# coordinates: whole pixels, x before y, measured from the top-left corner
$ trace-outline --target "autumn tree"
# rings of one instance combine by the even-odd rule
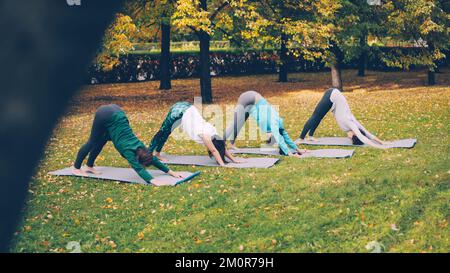
[[[331,21],[334,27],[333,35],[330,40],[330,46],[326,60],[331,69],[333,87],[343,90],[341,71],[341,65],[344,59],[352,59],[359,56],[361,64],[359,74],[363,76],[363,67],[368,49],[366,40],[367,34],[389,37],[401,41],[409,42],[419,49],[419,51],[404,51],[399,48],[383,55],[383,60],[388,66],[408,69],[413,65],[426,65],[429,69],[428,84],[435,84],[434,73],[437,61],[445,57],[443,51],[449,47],[449,37],[448,14],[444,9],[446,1],[430,0],[398,0],[378,1],[356,0],[338,0],[340,7]],[[355,46],[359,39],[359,47]]]
[[[141,33],[140,37],[149,40],[156,36],[160,37],[161,50],[160,57],[160,90],[171,90],[171,78],[170,74],[171,64],[171,54],[170,50],[172,25],[171,18],[175,9],[176,0],[131,0],[127,2],[126,8],[138,24]]]
[[[133,49],[133,45],[132,40],[137,33],[137,29],[131,17],[122,13],[118,13],[113,23],[109,27],[106,31],[103,41],[102,48],[96,58],[97,65],[98,63],[103,71],[111,71],[115,67],[120,64],[120,56],[127,53]]]
[[[323,51],[329,48],[329,40],[332,34],[333,26],[330,22],[334,18],[334,14],[339,7],[334,1],[328,0],[321,1],[315,0],[300,1],[296,0],[281,1],[271,0],[240,0],[235,12],[239,17],[244,18],[245,27],[242,32],[242,36],[254,45],[259,47],[266,46],[278,48],[279,56],[279,82],[287,82],[288,78],[289,59],[288,54],[310,60],[321,58]]]
[[[345,60],[359,59],[358,72],[358,76],[364,76],[367,63],[369,48],[367,41],[369,34],[377,36],[383,34],[382,22],[383,18],[380,11],[381,9],[376,6],[377,1],[359,0],[335,0],[336,7],[334,15],[323,19],[333,28],[332,34],[329,38],[329,45],[327,50],[322,56],[324,61],[331,71],[331,77],[332,87],[345,91],[344,90],[342,75],[342,67]]]
[[[230,9],[230,4],[231,0],[178,0],[175,11],[172,18],[174,23],[177,27],[189,29],[191,31],[193,31],[198,38],[200,43],[200,51],[199,55],[200,63],[200,82],[201,94],[203,103],[213,103],[212,92],[212,88],[210,70],[210,45],[211,37],[218,28],[226,29],[232,26],[232,20],[230,15],[226,11]]]
[[[358,58],[358,76],[364,77],[367,65],[370,48],[368,41],[369,35],[373,37],[380,37],[384,35],[384,30],[383,26],[384,18],[384,13],[380,7],[381,5],[381,1],[355,0],[351,0],[350,3],[352,13],[357,16],[357,23],[351,28],[346,28],[347,33],[347,37],[352,37],[354,41],[355,46],[352,46],[346,49],[352,51],[351,56]]]
[[[384,3],[383,7],[389,14],[387,18],[388,35],[399,40],[412,42],[419,51],[410,51],[410,53],[398,50],[390,54],[384,55],[384,60],[389,66],[407,69],[412,65],[423,65],[428,67],[428,85],[435,85],[435,78],[436,62],[441,59],[445,58],[443,51],[449,48],[449,12],[450,5],[448,1],[440,0],[397,0],[395,1],[389,0]]]

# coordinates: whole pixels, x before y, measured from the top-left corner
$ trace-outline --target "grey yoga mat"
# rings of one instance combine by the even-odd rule
[[[294,141],[298,144],[311,145],[334,146],[342,146],[363,147],[367,147],[367,145],[353,145],[351,139],[344,137],[324,137],[320,138],[317,138],[317,141],[299,140]],[[417,142],[417,139],[404,139],[400,140],[392,141],[387,145],[384,146],[387,148],[413,148]]]
[[[93,178],[100,179],[117,181],[121,182],[141,184],[150,185],[145,182],[133,169],[129,168],[102,167],[97,167],[95,169],[102,173],[99,175],[90,174],[87,178]],[[148,170],[151,175],[156,179],[157,179],[163,183],[156,186],[175,186],[182,183],[190,180],[196,176],[200,174],[200,172],[191,173],[189,172],[177,172],[186,176],[186,178],[182,179],[173,177],[161,171],[157,170]],[[76,176],[72,174],[72,167],[67,168],[48,173],[52,175],[63,176]]]
[[[179,156],[163,154],[163,158],[168,160],[163,162],[167,164],[178,165],[185,165],[208,166],[215,167],[219,166],[215,160],[207,156],[191,156],[187,155],[183,156]],[[239,158],[245,161],[244,163],[227,163],[225,167],[234,168],[269,168],[276,164],[280,160],[277,158]]]
[[[353,156],[354,150],[344,149],[321,149],[319,150],[308,150],[306,153],[302,154],[300,158],[348,158]],[[237,154],[257,154],[261,155],[280,156],[279,150],[275,148],[243,148],[231,150],[232,153]]]

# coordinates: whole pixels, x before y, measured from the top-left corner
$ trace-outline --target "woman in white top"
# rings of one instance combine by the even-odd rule
[[[216,128],[211,124],[205,121],[195,106],[187,102],[178,102],[171,107],[167,116],[157,134],[151,139],[149,150],[152,152],[156,151],[156,155],[160,160],[164,161],[160,154],[163,147],[172,131],[181,125],[181,129],[193,140],[198,143],[204,145],[207,149],[210,157],[214,157],[219,165],[224,166],[226,162],[226,158],[230,159],[233,163],[243,163],[235,158],[226,148],[225,141],[221,139],[217,134]]]
[[[345,97],[338,89],[334,88],[327,90],[308,121],[306,123],[300,136],[300,139],[304,139],[308,132],[311,140],[314,140],[313,135],[316,129],[327,112],[331,110],[339,126],[347,135],[352,141],[354,145],[360,145],[365,144],[377,148],[383,149],[383,147],[387,143],[381,140],[364,128],[354,116],[351,111],[348,103]]]

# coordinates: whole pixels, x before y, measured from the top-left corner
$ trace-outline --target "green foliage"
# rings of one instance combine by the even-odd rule
[[[344,57],[348,60],[359,56],[363,50],[368,50],[368,45],[367,40],[361,45],[361,39],[365,40],[370,35],[375,37],[383,35],[383,14],[380,7],[376,6],[372,6],[368,4],[367,0],[339,0],[341,7],[336,14],[335,18],[331,23],[335,26],[331,40],[343,51]],[[333,56],[328,56],[329,58],[333,58]]]
[[[311,49],[326,49],[329,45],[328,41],[332,34],[334,27],[330,22],[333,18],[336,11],[340,6],[338,2],[334,1],[318,1],[314,0],[304,1],[283,1],[265,0],[261,1],[239,0],[235,12],[238,17],[243,18],[243,23],[245,26],[242,31],[242,37],[247,40],[253,45],[259,47],[271,47],[280,48],[283,36],[287,41],[287,47],[297,56],[301,54],[304,58],[309,59],[318,58],[322,55],[320,51]]]
[[[384,60],[388,65],[407,69],[412,65],[427,65],[432,71],[436,67],[435,62],[445,57],[442,51],[449,48],[450,40],[449,14],[444,9],[445,1],[429,0],[400,0],[396,1],[386,1],[383,7],[388,15],[386,24],[387,30],[387,34],[400,40],[413,42],[416,46],[422,49],[421,53],[416,55],[405,55],[400,52],[396,52],[396,54],[386,55]]]
[[[174,10],[174,1],[170,0],[158,0],[154,1],[140,0],[131,0],[127,1],[123,12],[129,15],[117,14],[116,19],[107,30],[104,39],[103,46],[95,61],[105,71],[110,71],[115,67],[120,64],[119,56],[126,54],[134,50],[134,44],[140,42],[147,42],[157,40],[159,34],[161,22],[170,24],[170,18]]]
[[[118,64],[117,54],[126,53],[133,48],[131,43],[147,43],[159,40],[161,22],[173,25],[172,40],[182,39],[194,40],[199,31],[203,31],[213,37],[228,40],[241,49],[250,48],[280,48],[282,37],[287,40],[287,46],[293,55],[311,60],[320,58],[328,64],[336,62],[336,57],[330,46],[334,43],[346,59],[353,59],[369,48],[368,36],[372,40],[371,44],[382,45],[384,41],[395,41],[422,47],[420,54],[407,54],[400,50],[384,55],[382,60],[391,67],[408,68],[412,65],[425,65],[434,70],[436,60],[444,58],[443,50],[449,47],[449,16],[444,10],[444,1],[419,0],[383,1],[381,6],[371,6],[364,0],[310,0],[304,1],[290,0],[286,1],[266,0],[194,0],[190,1],[174,0],[129,0],[124,11],[127,16],[121,14],[106,34],[103,52],[96,59],[106,71]],[[192,51],[185,48],[174,51]]]
[[[171,24],[171,17],[175,9],[176,0],[129,0],[126,4],[126,11],[134,20],[139,29],[139,34],[137,38],[136,42],[148,42],[153,40],[157,40],[160,33],[160,26],[162,23],[167,24]]]
[[[196,31],[200,31],[202,30],[207,33],[211,35],[213,32],[211,21],[209,18],[210,12],[204,10],[199,7],[200,5],[199,0],[187,1],[183,1],[178,1],[177,9],[173,16],[175,25],[181,27],[185,27],[187,26],[192,28]]]
[[[233,21],[232,18],[228,12],[233,1],[231,0],[194,0],[190,1],[178,0],[177,3],[176,10],[173,15],[172,19],[175,26],[197,32],[204,32],[211,36],[214,35],[215,31],[219,29],[225,32],[232,29],[233,25]]]

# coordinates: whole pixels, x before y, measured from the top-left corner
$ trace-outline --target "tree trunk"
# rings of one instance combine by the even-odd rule
[[[435,71],[433,69],[429,69],[428,72],[428,85],[434,85],[436,84],[435,77]]]
[[[287,36],[284,34],[281,35],[281,39],[280,58],[279,77],[279,82],[287,82],[288,80],[288,57],[287,52],[288,54],[287,43]]]
[[[202,100],[202,103],[206,104],[210,104],[213,102],[212,95],[212,89],[210,69],[210,43],[211,37],[207,32],[203,31],[198,31],[198,35],[200,43],[200,84]],[[203,11],[207,11],[207,0],[200,0],[200,7]]]
[[[160,66],[160,85],[159,90],[170,90],[171,88],[170,64],[171,63],[170,42],[171,31],[171,27],[170,23],[161,23],[161,43]]]
[[[334,56],[333,61],[332,59],[331,67],[332,87],[335,88],[339,89],[340,91],[344,92],[341,72],[344,55],[342,51],[335,42],[331,42],[331,47],[330,49]]]
[[[360,38],[360,45],[361,53],[359,58],[358,71],[358,76],[360,77],[364,77],[367,63],[367,39],[367,35],[362,35]]]
[[[336,62],[331,65],[331,69],[332,85],[333,88],[336,88],[343,92],[344,91],[343,88],[342,80],[341,71],[339,64]]]
[[[436,84],[435,77],[435,68],[433,67],[429,67],[428,74],[428,85],[434,85]],[[434,44],[430,43],[429,44],[429,50],[431,54],[433,53],[435,49]]]
[[[212,95],[212,88],[210,70],[210,35],[203,31],[199,31],[200,49],[200,86],[201,90],[202,102],[206,104],[210,104],[213,102]]]

